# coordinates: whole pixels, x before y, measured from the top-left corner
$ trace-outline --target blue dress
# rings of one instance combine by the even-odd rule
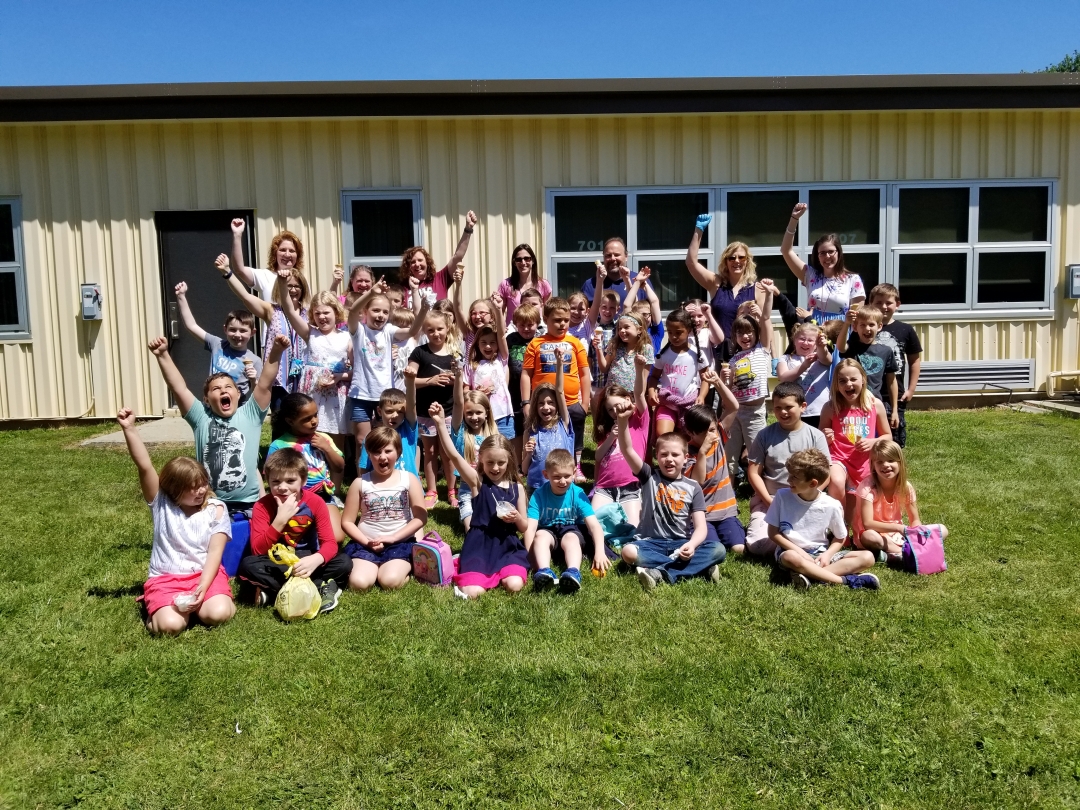
[[[466,535],[459,559],[459,572],[454,578],[454,583],[459,586],[478,586],[488,589],[497,587],[502,579],[511,576],[527,577],[528,557],[523,540],[518,534],[515,524],[504,521],[496,515],[496,502],[507,502],[517,509],[518,484],[512,482],[508,489],[491,483],[483,477],[480,492],[473,497],[473,512],[470,529]]]
[[[739,307],[745,302],[755,300],[755,285],[749,284],[741,288],[737,295],[732,293],[732,288],[729,284],[721,283],[711,301],[710,305],[715,319],[725,335],[725,340],[723,346],[718,348],[715,354],[717,360],[726,361],[730,359],[736,351],[732,333],[732,325]]]

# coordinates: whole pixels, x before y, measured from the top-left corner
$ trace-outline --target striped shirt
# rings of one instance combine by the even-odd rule
[[[706,473],[702,488],[706,506],[706,520],[711,521],[718,521],[737,516],[738,512],[736,497],[730,480],[724,446],[728,438],[721,429],[721,441],[717,442],[706,461]],[[697,448],[690,446],[688,450],[688,458],[684,471],[684,475],[692,478],[692,472],[697,460]]]

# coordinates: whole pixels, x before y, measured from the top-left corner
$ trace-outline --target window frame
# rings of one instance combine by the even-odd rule
[[[353,256],[354,238],[351,203],[355,200],[410,200],[413,205],[413,245],[426,246],[424,237],[423,202],[423,194],[421,188],[362,188],[360,189],[344,189],[341,193],[341,224],[343,265],[346,269],[346,283],[353,266],[362,264],[375,268],[394,269],[400,267],[402,255],[392,256]]]
[[[0,262],[0,274],[13,275],[15,280],[16,304],[18,323],[8,325],[0,324],[0,341],[24,341],[31,337],[30,329],[25,257],[22,240],[23,236],[21,198],[17,196],[0,196],[0,205],[10,205],[12,217],[12,233],[15,255],[13,262]]]

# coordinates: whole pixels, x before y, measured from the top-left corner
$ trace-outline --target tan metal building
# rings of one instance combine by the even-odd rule
[[[924,344],[928,374],[920,392],[989,391],[987,381],[1022,391],[1044,390],[1050,372],[1074,371],[1080,363],[1076,300],[1067,299],[1068,264],[1080,263],[1080,80],[1068,74],[992,76],[906,76],[733,79],[168,85],[0,89],[0,420],[109,417],[124,403],[142,414],[160,414],[170,403],[145,341],[172,328],[159,225],[165,212],[244,211],[254,224],[254,255],[263,257],[273,235],[285,227],[301,236],[315,288],[329,287],[333,265],[361,261],[393,268],[401,241],[425,244],[440,262],[449,258],[469,208],[481,218],[467,256],[466,298],[490,290],[508,273],[510,250],[521,241],[535,246],[543,275],[563,290],[578,286],[607,235],[625,235],[635,264],[653,266],[667,304],[696,290],[682,262],[696,213],[715,213],[703,259],[713,266],[718,247],[737,237],[751,243],[762,274],[800,294],[779,257],[780,238],[793,202],[810,202],[797,242],[804,252],[820,232],[839,232],[849,262],[866,280],[896,282],[905,304],[900,317],[914,324]],[[102,318],[82,320],[80,284],[100,283]]]

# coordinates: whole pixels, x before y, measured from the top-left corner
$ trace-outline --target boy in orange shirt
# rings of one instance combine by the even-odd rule
[[[560,345],[564,358],[563,383],[565,398],[574,432],[576,465],[574,482],[580,484],[587,482],[580,466],[587,412],[590,407],[592,382],[587,353],[581,341],[567,333],[570,322],[570,305],[564,298],[552,297],[544,306],[545,335],[534,338],[525,350],[521,379],[521,400],[526,421],[533,387],[541,383],[555,383],[555,348]]]

